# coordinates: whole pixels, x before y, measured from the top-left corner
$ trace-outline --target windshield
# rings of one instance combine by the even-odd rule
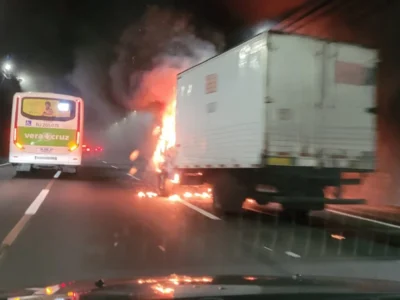
[[[400,156],[399,43],[400,1],[308,0],[128,1],[54,1],[2,1],[0,23],[0,291],[30,288],[62,300],[77,299],[72,285],[88,280],[92,289],[101,278],[109,288],[111,280],[125,279],[163,294],[190,286],[193,291],[205,290],[207,286],[222,284],[220,278],[228,275],[233,292],[271,290],[271,284],[279,292],[306,277],[316,286],[323,275],[324,292],[331,293],[339,288],[374,291],[384,289],[381,280],[399,281],[400,237]],[[72,296],[57,295],[65,287]],[[223,286],[215,289],[223,295]],[[13,294],[14,300],[25,300]]]
[[[69,121],[75,117],[75,108],[76,106],[74,102],[69,100],[48,99],[32,98],[23,98],[22,101],[21,113],[24,117],[35,120],[60,121]]]

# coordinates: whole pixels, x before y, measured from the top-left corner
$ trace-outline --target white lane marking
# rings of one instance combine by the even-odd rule
[[[34,295],[48,295],[48,291],[51,291],[51,295],[55,294],[59,289],[60,291],[60,285],[53,285],[55,286],[51,286],[44,288],[38,288],[34,289]],[[63,299],[61,298],[55,298],[58,299]]]
[[[140,181],[141,179],[135,176],[128,173],[125,175],[127,175],[136,180]]]
[[[36,198],[31,204],[28,208],[25,213],[25,215],[35,215],[41,205],[48,194],[49,193],[49,189],[43,189]]]
[[[30,215],[24,215],[12,229],[7,235],[4,239],[1,244],[0,249],[3,248],[4,250],[4,246],[11,246],[11,245],[15,240],[31,217]],[[0,254],[1,256],[1,252]]]
[[[192,204],[182,199],[180,199],[179,202],[180,202],[186,206],[192,209],[209,218],[213,220],[221,220],[221,219],[214,215]]]
[[[28,208],[23,216],[7,235],[1,243],[0,246],[0,258],[4,254],[3,250],[8,246],[11,246],[26,225],[30,219],[38,210],[41,205],[48,194],[53,183],[55,182],[53,178],[48,185],[49,188],[42,190]]]
[[[110,167],[117,169],[119,168],[113,165]]]
[[[107,164],[107,162],[105,161],[101,161],[105,164]]]
[[[10,165],[12,163],[7,162],[9,163],[6,163],[0,164],[0,167]]]
[[[263,248],[269,251],[273,251],[274,250],[268,247],[264,246]]]
[[[61,171],[60,170],[56,172],[54,176],[54,178],[57,178],[55,179],[59,178],[60,174],[61,176]]]
[[[334,210],[330,209],[326,209],[326,211],[336,214],[337,214],[353,218],[369,222],[385,226],[397,229],[400,229],[400,226],[398,225],[388,223],[371,219],[363,217],[350,214]]]
[[[290,251],[286,251],[285,254],[292,257],[296,258],[300,258],[301,256],[295,253]]]
[[[161,251],[165,252],[165,248],[163,246],[159,245],[158,247]]]

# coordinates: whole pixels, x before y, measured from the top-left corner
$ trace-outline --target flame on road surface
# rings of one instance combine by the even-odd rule
[[[138,193],[138,197],[141,198],[153,198],[158,196],[158,194],[153,192],[145,192],[141,191]]]
[[[137,169],[134,167],[132,167],[129,172],[130,175],[133,175],[137,173]]]
[[[211,194],[207,192],[200,193],[196,193],[186,192],[183,195],[183,196],[185,199],[196,198],[211,199]]]
[[[177,193],[172,195],[167,198],[169,202],[176,202],[184,200],[192,200],[197,201],[202,200],[200,201],[208,200],[212,199],[211,188],[208,188],[207,191],[200,192],[184,191],[181,193]],[[156,193],[149,191],[141,191],[136,195],[140,198],[152,198],[160,196]]]
[[[174,202],[182,200],[180,196],[176,194],[174,195],[172,195],[168,197],[168,200],[172,202]]]

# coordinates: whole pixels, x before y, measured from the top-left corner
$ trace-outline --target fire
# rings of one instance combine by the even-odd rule
[[[181,194],[175,194],[168,197],[168,201],[173,202],[178,202],[191,199],[192,200],[201,200],[210,199],[213,197],[212,196],[209,189],[206,193],[206,191],[202,192],[192,192],[186,191]],[[140,198],[153,198],[158,197],[158,194],[153,192],[147,191],[148,192],[142,191],[141,191],[136,195]]]
[[[180,196],[175,194],[175,195],[170,196],[168,199],[168,200],[172,202],[181,201],[181,197]]]
[[[130,159],[131,161],[135,161],[138,157],[139,156],[139,152],[138,150],[134,150],[130,155]]]
[[[141,191],[138,193],[138,197],[141,198],[153,198],[159,196],[156,193],[152,192],[145,192]]]
[[[173,177],[172,183],[179,184],[180,180],[180,178],[179,174],[174,174],[174,179]]]
[[[159,134],[159,138],[152,160],[154,165],[157,172],[161,172],[161,165],[165,162],[165,158],[166,152],[174,146],[176,141],[175,128],[175,114],[176,100],[173,100],[167,107],[162,117],[162,122],[161,127],[156,127],[153,133],[155,134]]]
[[[193,198],[210,199],[211,199],[211,194],[208,192],[197,193],[185,192],[183,195],[184,198],[188,199]]]
[[[129,170],[129,174],[131,175],[135,175],[137,173],[137,169],[134,167],[133,167]]]

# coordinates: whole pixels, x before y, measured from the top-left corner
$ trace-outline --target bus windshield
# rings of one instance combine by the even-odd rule
[[[26,98],[28,97],[22,99],[21,113],[24,117],[35,120],[52,121],[67,121],[71,120],[75,118],[75,102],[70,100],[64,100],[44,98]]]

